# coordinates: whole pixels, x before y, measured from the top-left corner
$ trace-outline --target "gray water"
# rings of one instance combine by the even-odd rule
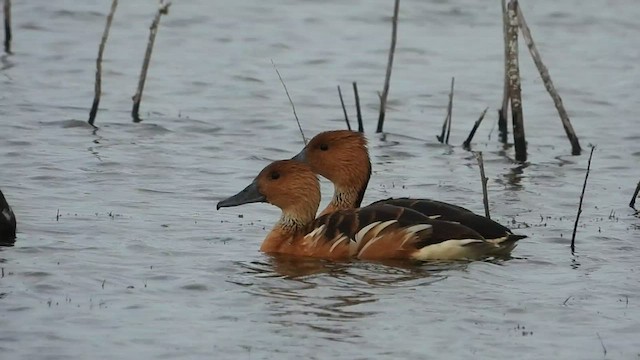
[[[498,143],[495,112],[502,94],[502,30],[498,1],[403,0],[384,139],[373,133],[390,38],[391,1],[176,1],[160,26],[141,108],[142,124],[131,123],[130,108],[156,1],[120,1],[105,54],[102,102],[95,131],[85,124],[92,98],[96,55],[110,1],[18,1],[13,4],[14,54],[0,58],[0,185],[20,222],[16,247],[0,249],[0,358],[5,359],[460,359],[472,357],[499,359],[637,359],[640,355],[640,220],[627,206],[640,174],[640,130],[638,123],[640,74],[640,4],[636,1],[523,1],[523,10],[586,152],[573,157],[553,105],[523,45],[521,51],[525,123],[530,156],[527,165],[513,162],[513,150]],[[478,169],[473,155],[459,146],[484,107],[491,107],[475,138],[473,148],[484,152],[492,217],[527,235],[509,261],[411,266],[276,259],[259,252],[260,243],[278,216],[278,210],[265,204],[215,211],[215,202],[240,190],[270,161],[292,156],[303,145],[286,96],[270,61],[275,61],[290,91],[307,135],[345,127],[335,85],[342,85],[351,117],[356,118],[350,84],[358,80],[374,170],[365,202],[391,196],[431,197],[483,211]],[[596,146],[573,257],[568,246],[591,143]],[[456,77],[451,147],[435,141],[445,114],[450,77]],[[330,196],[331,186],[323,180],[324,200]]]

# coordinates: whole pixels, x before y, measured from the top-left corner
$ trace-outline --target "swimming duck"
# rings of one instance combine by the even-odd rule
[[[365,207],[338,210],[315,218],[320,202],[320,188],[317,176],[308,165],[294,160],[280,160],[272,163],[263,169],[250,185],[238,193],[218,203],[217,208],[232,207],[250,203],[267,202],[280,208],[282,212],[280,218],[261,245],[261,250],[266,253],[283,254],[339,260],[357,259],[374,260],[408,259],[419,260],[471,260],[491,256],[508,254],[513,248],[517,239],[504,238],[497,241],[484,240],[478,232],[458,223],[432,219],[409,208],[385,204],[377,204]]]
[[[342,209],[358,208],[361,204],[371,175],[371,164],[367,148],[367,141],[362,133],[348,130],[325,131],[315,136],[294,159],[309,164],[313,171],[331,181],[334,185],[334,194],[331,201],[321,214],[325,214]],[[376,201],[370,205],[381,204],[388,204],[412,209],[428,217],[457,222],[475,230],[486,239],[511,238],[525,238],[526,236],[513,234],[510,229],[496,222],[460,206],[430,199],[395,198]]]
[[[15,216],[11,208],[7,202],[1,190],[0,191],[0,246],[10,246],[15,243],[16,227],[16,221]]]

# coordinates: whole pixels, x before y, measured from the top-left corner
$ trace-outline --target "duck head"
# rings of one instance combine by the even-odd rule
[[[308,164],[314,172],[330,180],[334,185],[335,189],[334,198],[329,206],[335,209],[359,207],[361,203],[371,175],[371,165],[367,147],[367,141],[362,133],[348,130],[326,131],[315,136],[293,159]]]
[[[294,160],[281,160],[272,163],[265,167],[247,187],[235,195],[221,201],[217,205],[217,209],[225,207],[232,207],[250,203],[266,202],[281,208],[283,215],[283,221],[290,222],[304,226],[314,220],[320,201],[320,190],[318,178],[308,165]]]

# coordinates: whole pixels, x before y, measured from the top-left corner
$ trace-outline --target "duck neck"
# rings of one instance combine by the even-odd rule
[[[346,181],[334,184],[334,194],[330,202],[320,215],[322,215],[339,210],[357,208],[361,205],[371,174],[371,168],[369,163],[367,171],[356,175]]]
[[[266,238],[261,246],[261,250],[265,252],[270,252],[274,253],[283,252],[283,247],[290,246],[296,241],[302,238],[306,233],[309,226],[315,218],[315,214],[317,210],[317,205],[313,209],[310,207],[296,211],[283,211],[280,218]]]

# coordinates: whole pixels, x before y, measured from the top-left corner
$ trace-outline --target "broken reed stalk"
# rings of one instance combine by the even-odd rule
[[[521,9],[518,5],[516,8],[517,20],[526,44],[548,92],[552,98],[561,120],[565,131],[572,147],[572,155],[580,155],[581,149],[578,138],[572,126],[567,113],[563,105],[562,100],[554,86],[547,67],[544,64],[535,44]]]
[[[271,62],[275,70],[284,89],[291,106],[292,106],[293,113],[303,140],[305,146],[307,145],[307,141],[306,137],[305,137],[296,111],[295,106],[289,93],[285,83],[273,60],[271,58]]]
[[[515,147],[515,157],[517,161],[523,162],[527,160],[527,155],[525,135],[522,105],[521,94],[521,87],[518,57],[518,20],[517,16],[518,0],[511,0],[508,5],[508,12],[509,22],[507,31],[508,39],[508,73],[510,85],[510,102],[512,115],[514,143]]]
[[[380,96],[380,110],[376,133],[381,133],[383,130],[383,126],[386,113],[386,106],[390,84],[390,80],[396,44],[397,36],[397,29],[399,8],[399,4],[400,0],[395,0],[394,11],[392,22],[392,31],[391,44],[389,53],[384,85],[382,93]]]
[[[346,124],[349,131],[350,130],[351,132],[352,129],[349,120],[346,108],[344,102],[341,90],[341,88],[339,85],[337,86],[339,97],[344,115]]]
[[[363,133],[364,133],[364,130],[362,116],[359,96],[357,84],[356,82],[353,82],[353,88],[354,92],[356,109],[357,113],[358,128],[358,132]]]
[[[134,122],[141,122],[142,120],[139,116],[139,109],[149,64],[161,15],[166,15],[171,4],[171,2],[164,3],[164,0],[160,0],[158,11],[150,27],[150,33],[148,42],[139,79],[138,87],[136,92],[132,99],[134,104],[133,105],[131,114]]]
[[[447,110],[447,114],[444,121],[441,134],[442,135],[436,137],[442,143],[448,144],[451,127],[452,113],[452,109],[453,97],[454,89],[455,77],[452,77],[451,86],[449,96],[449,100]]]
[[[470,150],[470,144],[477,130],[485,116],[488,110],[488,107],[484,109],[484,110],[481,114],[478,120],[477,119],[469,135],[465,141],[463,143],[463,148],[469,150]]]
[[[476,152],[476,157],[480,170],[481,181],[482,185],[483,197],[483,201],[485,213],[486,218],[490,219],[489,207],[488,198],[487,183],[488,179],[485,175],[485,171],[484,166],[482,152]]]
[[[635,210],[636,210],[635,205],[636,199],[640,191],[640,181],[639,181],[634,192],[631,200],[629,204],[629,206]]]
[[[571,253],[574,254],[575,252],[575,238],[579,221],[579,218],[582,212],[582,205],[590,169],[591,162],[593,153],[596,147],[592,146],[590,154],[588,161],[588,164],[583,185],[582,191],[580,197],[578,209],[576,219],[574,225],[572,237],[571,242]]]
[[[501,6],[503,25],[504,55],[504,72],[503,97],[501,109],[498,110],[498,119],[499,137],[501,142],[506,143],[508,134],[507,120],[508,114],[509,90],[510,84],[508,74],[508,39],[507,35],[508,23],[508,17],[506,5],[506,0],[500,0]]]
[[[90,111],[88,123],[95,127],[94,123],[100,101],[101,91],[102,63],[102,61],[104,50],[113,18],[114,14],[118,4],[118,0],[112,0],[111,8],[106,20],[106,24],[99,47],[98,56],[96,62],[96,74],[94,92],[94,98],[92,106]]]
[[[4,28],[5,36],[4,45],[4,49],[7,54],[11,54],[11,43],[12,39],[11,20],[11,0],[4,0],[3,10],[4,12]]]

